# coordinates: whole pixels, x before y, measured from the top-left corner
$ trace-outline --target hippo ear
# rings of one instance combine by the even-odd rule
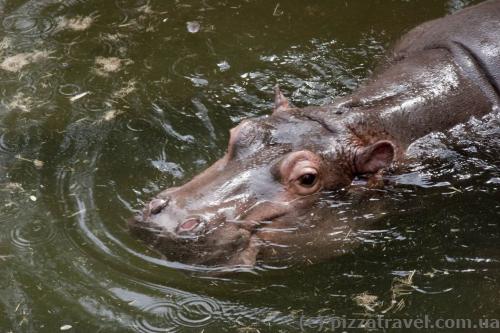
[[[288,100],[282,93],[280,90],[278,85],[276,85],[275,90],[275,105],[273,113],[275,113],[285,111],[290,108],[290,104]]]
[[[354,161],[357,174],[362,174],[375,173],[381,169],[388,167],[392,162],[394,158],[395,151],[394,146],[391,141],[382,140],[375,143],[365,147],[360,148],[356,153]]]

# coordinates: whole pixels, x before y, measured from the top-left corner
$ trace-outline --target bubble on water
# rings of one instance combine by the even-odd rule
[[[199,22],[197,21],[188,21],[186,24],[186,25],[188,32],[193,33],[193,34],[199,32],[201,26]]]
[[[17,224],[11,231],[10,236],[10,240],[13,245],[21,249],[28,249],[42,245],[50,242],[56,237],[56,232],[52,224],[48,223],[39,219],[35,219],[27,223],[21,224]]]

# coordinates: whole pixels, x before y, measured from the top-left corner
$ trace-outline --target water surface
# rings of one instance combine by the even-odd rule
[[[313,265],[261,266],[256,273],[217,278],[193,272],[194,268],[166,260],[127,233],[126,220],[160,189],[185,182],[224,153],[230,128],[245,118],[270,113],[273,88],[277,83],[297,106],[323,104],[356,88],[383,59],[384,53],[401,34],[422,21],[445,15],[477,1],[374,0],[252,1],[160,1],[6,0],[0,2],[0,304],[0,332],[54,332],[64,329],[79,332],[264,332],[325,331],[334,318],[414,318],[426,315],[436,318],[500,318],[500,236],[499,223],[500,209],[500,116],[496,113],[442,133],[432,134],[416,143],[409,152],[418,159],[400,175],[392,175],[376,212],[365,211],[360,203],[344,201],[370,227],[355,234],[362,244],[335,260]]]

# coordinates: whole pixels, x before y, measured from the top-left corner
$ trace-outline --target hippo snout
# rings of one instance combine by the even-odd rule
[[[179,208],[172,203],[172,198],[167,196],[154,198],[144,206],[142,213],[137,216],[129,223],[133,228],[146,229],[154,232],[159,235],[175,240],[176,239],[183,240],[200,237],[205,230],[208,223],[208,219],[202,215],[190,214],[181,214]]]
[[[195,214],[198,212],[188,211],[183,206],[179,207],[176,198],[157,197],[145,204],[142,213],[129,221],[129,228],[132,233],[143,240],[148,245],[157,249],[170,260],[193,264],[212,265],[225,264],[229,261],[233,264],[239,264],[235,258],[249,245],[252,232],[245,222],[228,220],[225,216],[218,214]]]

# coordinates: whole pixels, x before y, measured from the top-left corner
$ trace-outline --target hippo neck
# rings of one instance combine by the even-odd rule
[[[392,140],[403,152],[411,142],[431,132],[444,130],[466,121],[472,116],[482,116],[492,110],[492,103],[478,86],[474,84],[459,66],[454,62],[450,52],[445,49],[433,49],[419,52],[411,57],[398,61],[379,74],[352,94],[324,107],[321,118],[324,123],[345,127],[365,144],[384,139]]]

